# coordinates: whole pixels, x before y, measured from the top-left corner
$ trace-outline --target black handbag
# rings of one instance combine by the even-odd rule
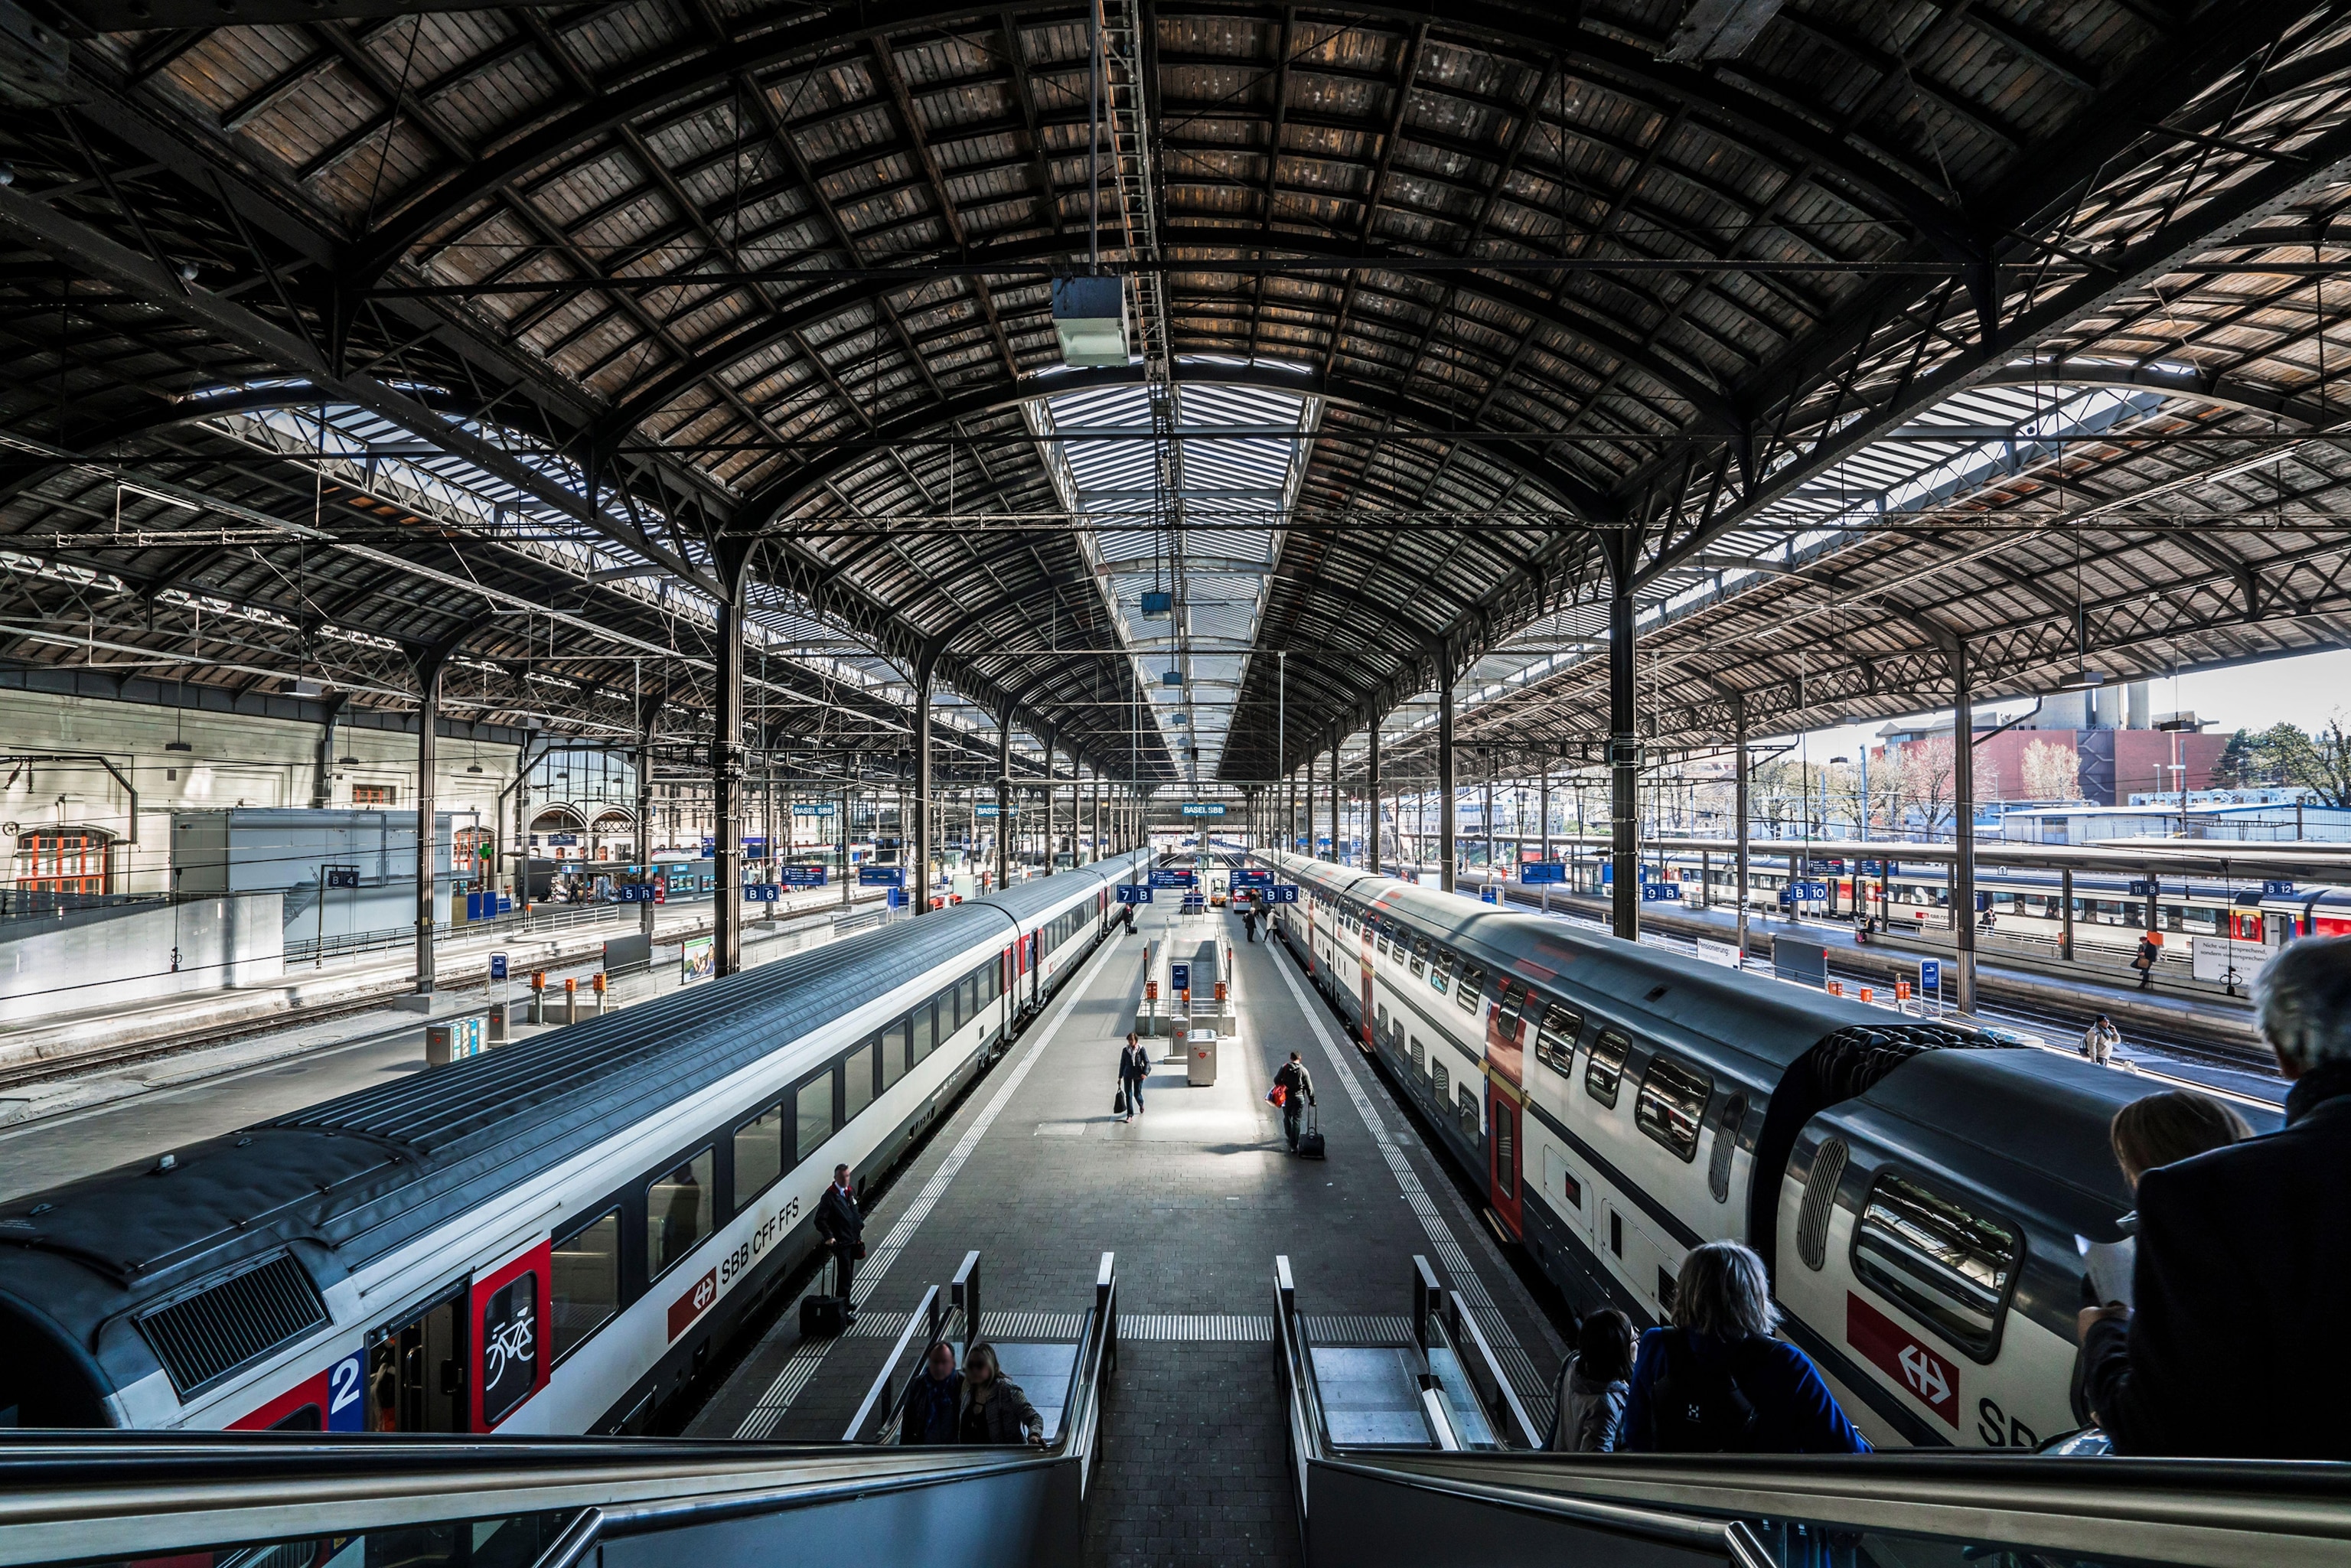
[[[1115,1094],[1113,1104],[1113,1114],[1123,1115],[1127,1113],[1127,1094],[1123,1086]]]

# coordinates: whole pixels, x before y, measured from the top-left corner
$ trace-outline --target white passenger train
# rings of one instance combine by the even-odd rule
[[[2130,1200],[2111,1153],[2106,1128],[2116,1108],[2160,1085],[2046,1051],[2004,1048],[1966,1025],[1892,1019],[1884,1010],[1370,873],[1280,853],[1270,861],[1302,889],[1298,904],[1272,905],[1285,936],[1379,1062],[1437,1126],[1447,1153],[1471,1171],[1504,1229],[1521,1239],[1580,1311],[1612,1303],[1651,1323],[1668,1314],[1680,1261],[1701,1240],[1736,1238],[1764,1255],[1792,1340],[1814,1358],[1852,1418],[1876,1443],[2027,1448],[2085,1424],[2070,1391],[2084,1269],[2076,1238],[2112,1242]]]
[[[0,1425],[558,1434],[641,1430],[811,1248],[813,1207],[838,1162],[871,1175],[897,1156],[1107,931],[1114,884],[1139,875],[1144,858],[1132,855],[838,941],[618,1012],[0,1207]]]

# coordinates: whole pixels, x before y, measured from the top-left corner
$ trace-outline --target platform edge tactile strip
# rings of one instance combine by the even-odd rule
[[[1270,1315],[1213,1314],[1121,1313],[1118,1320],[1118,1332],[1122,1340],[1172,1343],[1271,1343],[1274,1337],[1274,1320]]]

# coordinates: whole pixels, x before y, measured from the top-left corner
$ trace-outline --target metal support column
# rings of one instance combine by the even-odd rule
[[[437,907],[435,875],[437,856],[435,841],[436,814],[437,735],[440,712],[440,685],[445,656],[435,653],[420,669],[420,717],[415,852],[417,886],[415,968],[416,995],[428,996],[435,989],[434,944]]]
[[[999,753],[998,774],[995,785],[997,810],[995,819],[996,868],[996,892],[1008,886],[1010,826],[1011,821],[1010,735],[1011,709],[1008,706],[999,718]]]
[[[931,693],[934,667],[927,660],[919,665],[914,685],[915,711],[914,727],[914,852],[907,899],[916,916],[929,913],[934,827],[935,782]]]
[[[654,812],[654,762],[653,741],[664,700],[655,700],[641,715],[641,739],[638,765],[638,841],[635,855],[646,890],[640,903],[640,932],[650,940],[654,933],[656,907],[651,898],[653,816]],[[665,699],[666,683],[660,688]]]
[[[2060,958],[2070,962],[2074,956],[2075,932],[2074,894],[2074,873],[2070,868],[2061,869],[2061,926]]]
[[[1975,1005],[1976,934],[1973,809],[1975,803],[1972,764],[1973,738],[1971,678],[1965,639],[1954,639],[1950,646],[1955,700],[1953,723],[1955,844],[1952,910],[1955,942],[1955,1001],[1959,1011],[1971,1014]]]
[[[1334,737],[1332,743],[1332,764],[1330,771],[1330,802],[1332,832],[1331,862],[1336,864],[1342,862],[1343,832],[1342,824],[1341,765],[1340,738]]]
[[[1438,685],[1437,765],[1438,820],[1437,852],[1440,890],[1450,893],[1457,889],[1456,824],[1457,812],[1455,782],[1453,679],[1449,656],[1440,664]]]
[[[713,974],[719,978],[741,969],[742,909],[741,806],[745,769],[743,744],[745,654],[742,589],[738,574],[726,582],[732,591],[716,605],[714,631],[715,655],[714,732],[710,756],[713,794],[714,871]]]
[[[1057,729],[1049,729],[1045,737],[1044,765],[1043,875],[1052,874],[1057,857],[1056,800],[1056,747],[1058,734]]]
[[[1640,919],[1638,782],[1639,749],[1636,729],[1635,621],[1631,559],[1637,547],[1628,539],[1613,549],[1609,648],[1612,800],[1612,933],[1622,939],[1638,940]]]
[[[1380,754],[1380,721],[1375,716],[1369,726],[1366,792],[1369,804],[1366,829],[1366,856],[1368,869],[1375,875],[1383,873],[1383,864],[1380,823],[1381,758]]]
[[[1316,770],[1316,754],[1311,750],[1305,763],[1304,800],[1304,837],[1301,853],[1308,859],[1318,858],[1314,820],[1314,802]]]
[[[1749,915],[1750,846],[1750,768],[1748,727],[1743,695],[1734,695],[1732,701],[1735,727],[1735,762],[1734,812],[1736,821],[1735,879],[1737,948],[1741,967],[1746,963]]]

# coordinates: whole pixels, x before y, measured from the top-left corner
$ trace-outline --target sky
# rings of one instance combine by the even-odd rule
[[[2209,731],[2228,734],[2242,727],[2259,731],[2285,721],[2309,730],[2340,709],[2351,722],[2351,651],[2335,651],[2155,680],[2149,693],[2149,711],[2157,716],[2184,710],[2196,713]],[[1856,755],[1855,747],[1873,741],[1883,721],[1872,720],[1863,726],[1832,727],[1811,732],[1802,738],[1811,761],[1819,762]],[[2002,719],[2030,706],[2030,699],[2007,699],[1994,706]]]

